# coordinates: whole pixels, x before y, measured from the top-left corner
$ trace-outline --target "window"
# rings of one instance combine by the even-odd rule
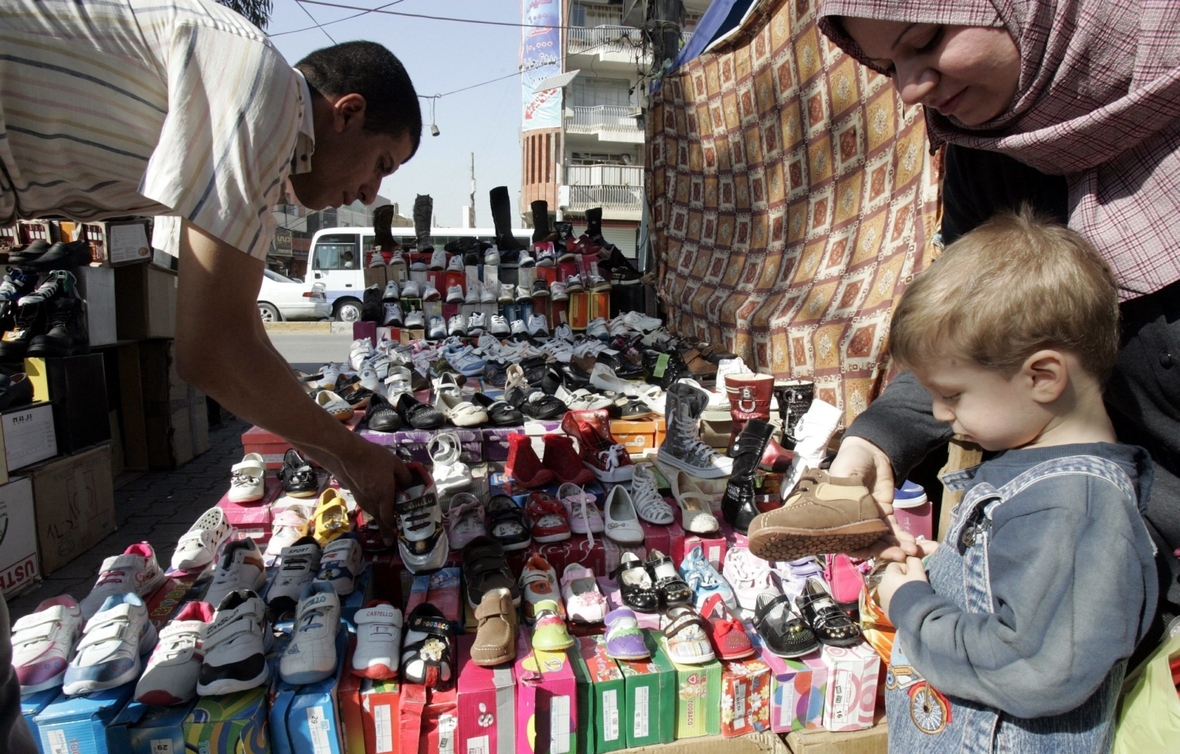
[[[351,234],[329,234],[321,237],[316,243],[313,264],[313,269],[326,270],[358,269],[360,265],[359,261],[358,236]]]
[[[630,107],[631,103],[629,81],[625,79],[587,78],[578,77],[572,84],[572,104],[576,107],[611,106]]]
[[[585,5],[576,2],[570,4],[570,26],[593,27],[605,25],[621,25],[622,10],[620,6],[600,5]]]

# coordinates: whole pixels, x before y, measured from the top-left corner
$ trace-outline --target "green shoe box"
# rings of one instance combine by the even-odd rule
[[[651,631],[645,630],[645,641],[653,655],[646,661],[616,661],[624,678],[625,702],[622,715],[627,748],[670,743],[675,739],[676,721],[676,673],[671,663],[659,648]]]
[[[675,670],[677,707],[676,716],[676,739],[682,739],[720,735],[721,690],[723,673],[721,664],[715,659],[708,663],[697,665],[681,664],[669,661]],[[659,638],[659,651],[666,654],[664,638]]]
[[[605,638],[600,635],[578,637],[569,651],[577,685],[579,727],[578,731],[579,749],[587,754],[604,754],[626,748],[627,744],[625,728],[628,721],[624,709],[626,694],[624,676],[616,661],[607,656]]]

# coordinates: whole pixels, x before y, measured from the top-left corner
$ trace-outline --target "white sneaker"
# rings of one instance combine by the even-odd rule
[[[484,253],[484,264],[491,266],[498,266],[501,260],[499,251],[497,247],[494,245]]]
[[[442,296],[438,289],[434,286],[433,282],[428,281],[424,286],[423,290],[422,299],[425,302],[441,300]]]
[[[407,329],[423,329],[425,325],[425,316],[423,312],[419,310],[414,310],[405,314],[404,325]]]
[[[393,302],[387,302],[383,304],[383,326],[390,327],[401,327],[403,323],[403,313],[399,303]]]
[[[528,329],[523,320],[516,319],[511,322],[510,328],[510,332],[512,336],[520,338],[521,337],[528,337]]]
[[[605,341],[610,339],[609,329],[604,318],[599,317],[592,320],[587,324],[586,335]]]
[[[219,548],[232,536],[233,528],[220,507],[213,507],[204,513],[180,539],[171,559],[172,568],[179,571],[195,570],[215,561]]]
[[[659,493],[651,462],[639,462],[634,464],[631,489],[631,495],[637,513],[640,518],[651,523],[659,525],[666,525],[671,523],[674,517],[672,508],[667,504]]]
[[[566,278],[565,284],[567,293],[582,292],[584,289],[581,276],[576,274]]]
[[[204,597],[204,601],[213,605],[218,605],[231,593],[238,590],[259,590],[266,584],[266,573],[262,555],[255,541],[250,537],[227,544],[223,551],[212,581]],[[291,505],[288,510],[301,507]]]
[[[544,315],[534,314],[529,317],[528,326],[527,328],[530,335],[536,337],[547,337],[549,333],[546,319]]]
[[[154,706],[169,706],[184,703],[194,698],[204,655],[201,645],[202,635],[214,617],[215,611],[212,605],[204,602],[189,602],[182,608],[181,612],[159,631],[157,644],[146,664],[143,674],[136,685],[134,700]]]
[[[385,601],[373,602],[356,613],[354,620],[356,627],[356,646],[352,659],[351,672],[355,675],[376,680],[391,679],[397,677],[403,620],[402,611]]]
[[[402,298],[422,298],[422,287],[420,282],[415,280],[407,280],[404,284],[401,292]]]
[[[556,263],[555,256],[551,246],[548,248],[544,248],[537,252],[536,261],[535,263],[537,267],[554,267]]]
[[[447,256],[446,251],[440,248],[433,251],[429,265],[429,270],[445,270],[447,263]]]
[[[451,255],[447,265],[447,270],[462,272],[464,271],[463,258],[463,254],[454,254]]]
[[[461,337],[466,335],[466,322],[464,318],[461,314],[455,314],[450,318],[447,329],[447,335]]]
[[[265,553],[267,562],[277,562],[284,548],[292,546],[296,541],[310,533],[312,509],[308,506],[299,504],[293,504],[287,506],[280,511],[275,512],[272,521],[272,535],[267,545]],[[253,585],[237,588],[255,588]]]
[[[61,686],[75,645],[82,634],[84,622],[81,610],[76,601],[67,594],[40,602],[36,611],[17,620],[11,627],[12,663],[19,682],[22,696]]]
[[[432,340],[443,340],[446,336],[446,325],[443,317],[437,315],[430,317],[429,326],[427,334],[427,339]]]
[[[605,502],[605,536],[620,544],[626,546],[643,544],[645,537],[631,497],[624,485],[616,485],[611,490]]]
[[[405,367],[397,367],[391,369],[385,383],[386,397],[391,403],[395,402],[397,398],[401,393],[412,392],[412,375],[409,369]]]
[[[607,291],[612,289],[612,283],[599,275],[588,275],[586,282],[586,286],[589,291],[594,292]]]
[[[122,555],[107,558],[103,561],[96,584],[80,604],[82,615],[88,619],[100,610],[110,596],[131,593],[146,599],[166,582],[166,576],[159,566],[153,548],[146,541],[128,547]]]
[[[567,511],[571,532],[575,534],[600,533],[604,530],[604,522],[593,494],[585,492],[583,488],[571,483],[563,483],[558,490],[557,496]]]
[[[262,499],[264,494],[266,465],[261,455],[257,453],[249,453],[244,456],[241,462],[231,467],[231,487],[226,497],[230,502],[239,503],[254,502]],[[331,381],[334,388],[336,380],[334,376]]]
[[[438,501],[435,486],[430,474],[420,464],[411,462],[406,466],[413,478],[410,485],[397,493],[396,507],[399,520],[399,552],[406,568],[413,573],[436,570],[444,564],[449,553],[448,541],[441,523],[442,513]]]
[[[205,657],[198,677],[197,692],[200,696],[214,696],[248,690],[265,684],[269,679],[269,669],[265,656],[273,639],[266,617],[266,604],[253,590],[240,590],[229,593],[219,605],[212,621],[207,628],[202,643]]]
[[[428,263],[424,261],[419,260],[411,263],[409,269],[412,271],[425,271],[429,269]]]
[[[629,311],[624,314],[623,318],[632,329],[645,334],[653,331],[659,328],[663,324],[661,320],[657,318],[649,317],[637,311]]]
[[[340,373],[340,366],[334,363],[325,364],[321,369],[321,376],[317,386],[321,389],[334,389]]]
[[[452,285],[447,290],[446,303],[459,304],[464,302],[464,293],[461,285]]]
[[[478,281],[470,285],[469,285],[465,296],[462,303],[473,305],[477,305],[480,301],[480,293],[481,285]]]
[[[382,296],[382,301],[397,301],[400,297],[400,291],[398,283],[396,280],[391,279],[387,283]]]
[[[481,334],[486,330],[487,324],[486,315],[482,312],[477,312],[470,315],[467,325],[467,332],[469,336],[473,336],[477,334]]]
[[[350,346],[349,363],[350,367],[355,371],[360,369],[364,364],[373,354],[373,348],[371,342],[368,338],[361,338],[354,341]]]
[[[550,284],[550,297],[552,301],[557,302],[568,300],[568,293],[565,284],[560,281],[556,281]]]
[[[511,334],[511,329],[507,320],[502,314],[492,314],[490,324],[490,333],[495,336],[507,336]]]
[[[267,593],[267,603],[277,614],[281,614],[294,607],[298,601],[304,587],[318,575],[322,552],[320,546],[313,537],[304,537],[291,546],[283,549],[280,556],[281,564]]]
[[[515,286],[507,283],[502,283],[500,286],[500,293],[497,299],[498,303],[506,303],[510,304],[515,302]]]
[[[516,286],[515,301],[518,303],[532,303],[532,295],[530,289],[524,286],[520,285]]]
[[[360,544],[356,539],[347,536],[332,541],[323,550],[317,580],[330,584],[338,595],[344,596],[354,593],[357,580],[364,568],[363,552]]]
[[[359,370],[358,374],[360,386],[374,393],[380,394],[383,393],[383,384],[375,368],[367,366]]]
[[[518,265],[521,268],[529,268],[535,266],[535,260],[529,253],[527,249],[522,249],[519,254]]]
[[[556,339],[560,339],[568,342],[572,344],[574,340],[574,336],[572,330],[568,324],[560,324],[553,330],[553,337]]]
[[[65,671],[62,691],[66,696],[83,695],[117,687],[136,679],[142,670],[142,655],[150,651],[156,642],[157,632],[148,619],[148,610],[142,599],[134,592],[110,595],[87,623],[82,637],[75,648],[74,655]]]
[[[494,304],[497,302],[497,298],[496,294],[492,288],[479,282],[479,304]]]
[[[339,597],[331,585],[320,581],[311,581],[303,588],[298,605],[290,643],[281,657],[279,670],[281,678],[292,685],[302,685],[322,681],[334,673],[337,663],[336,640],[340,622],[340,606]]]

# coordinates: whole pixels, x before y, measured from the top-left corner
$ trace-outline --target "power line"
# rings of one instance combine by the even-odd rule
[[[319,24],[298,29],[275,33],[268,34],[269,37],[275,37],[289,35],[303,32],[315,29],[322,29],[327,26],[354,19],[383,9],[402,2],[405,0],[394,0],[375,9],[367,10],[342,18]]]
[[[318,28],[325,34],[334,45],[337,43],[327,30],[323,28],[310,12],[309,10],[305,8],[300,0],[296,0],[298,6],[303,10],[316,26]]]
[[[492,21],[427,15],[378,9],[370,9],[339,3],[327,2],[323,0],[297,0],[298,2],[348,10],[360,11],[420,19],[495,26],[534,29],[556,29],[563,30],[584,28],[558,25],[528,24]]]

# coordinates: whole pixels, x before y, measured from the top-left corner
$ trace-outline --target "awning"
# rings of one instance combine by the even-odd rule
[[[723,42],[741,29],[744,22],[758,5],[760,0],[713,0],[702,17],[688,42],[673,61],[670,70],[674,70],[684,64],[694,59],[712,47]]]
[[[563,88],[573,81],[580,71],[580,69],[544,78],[535,85],[533,92],[534,94],[553,89]]]

